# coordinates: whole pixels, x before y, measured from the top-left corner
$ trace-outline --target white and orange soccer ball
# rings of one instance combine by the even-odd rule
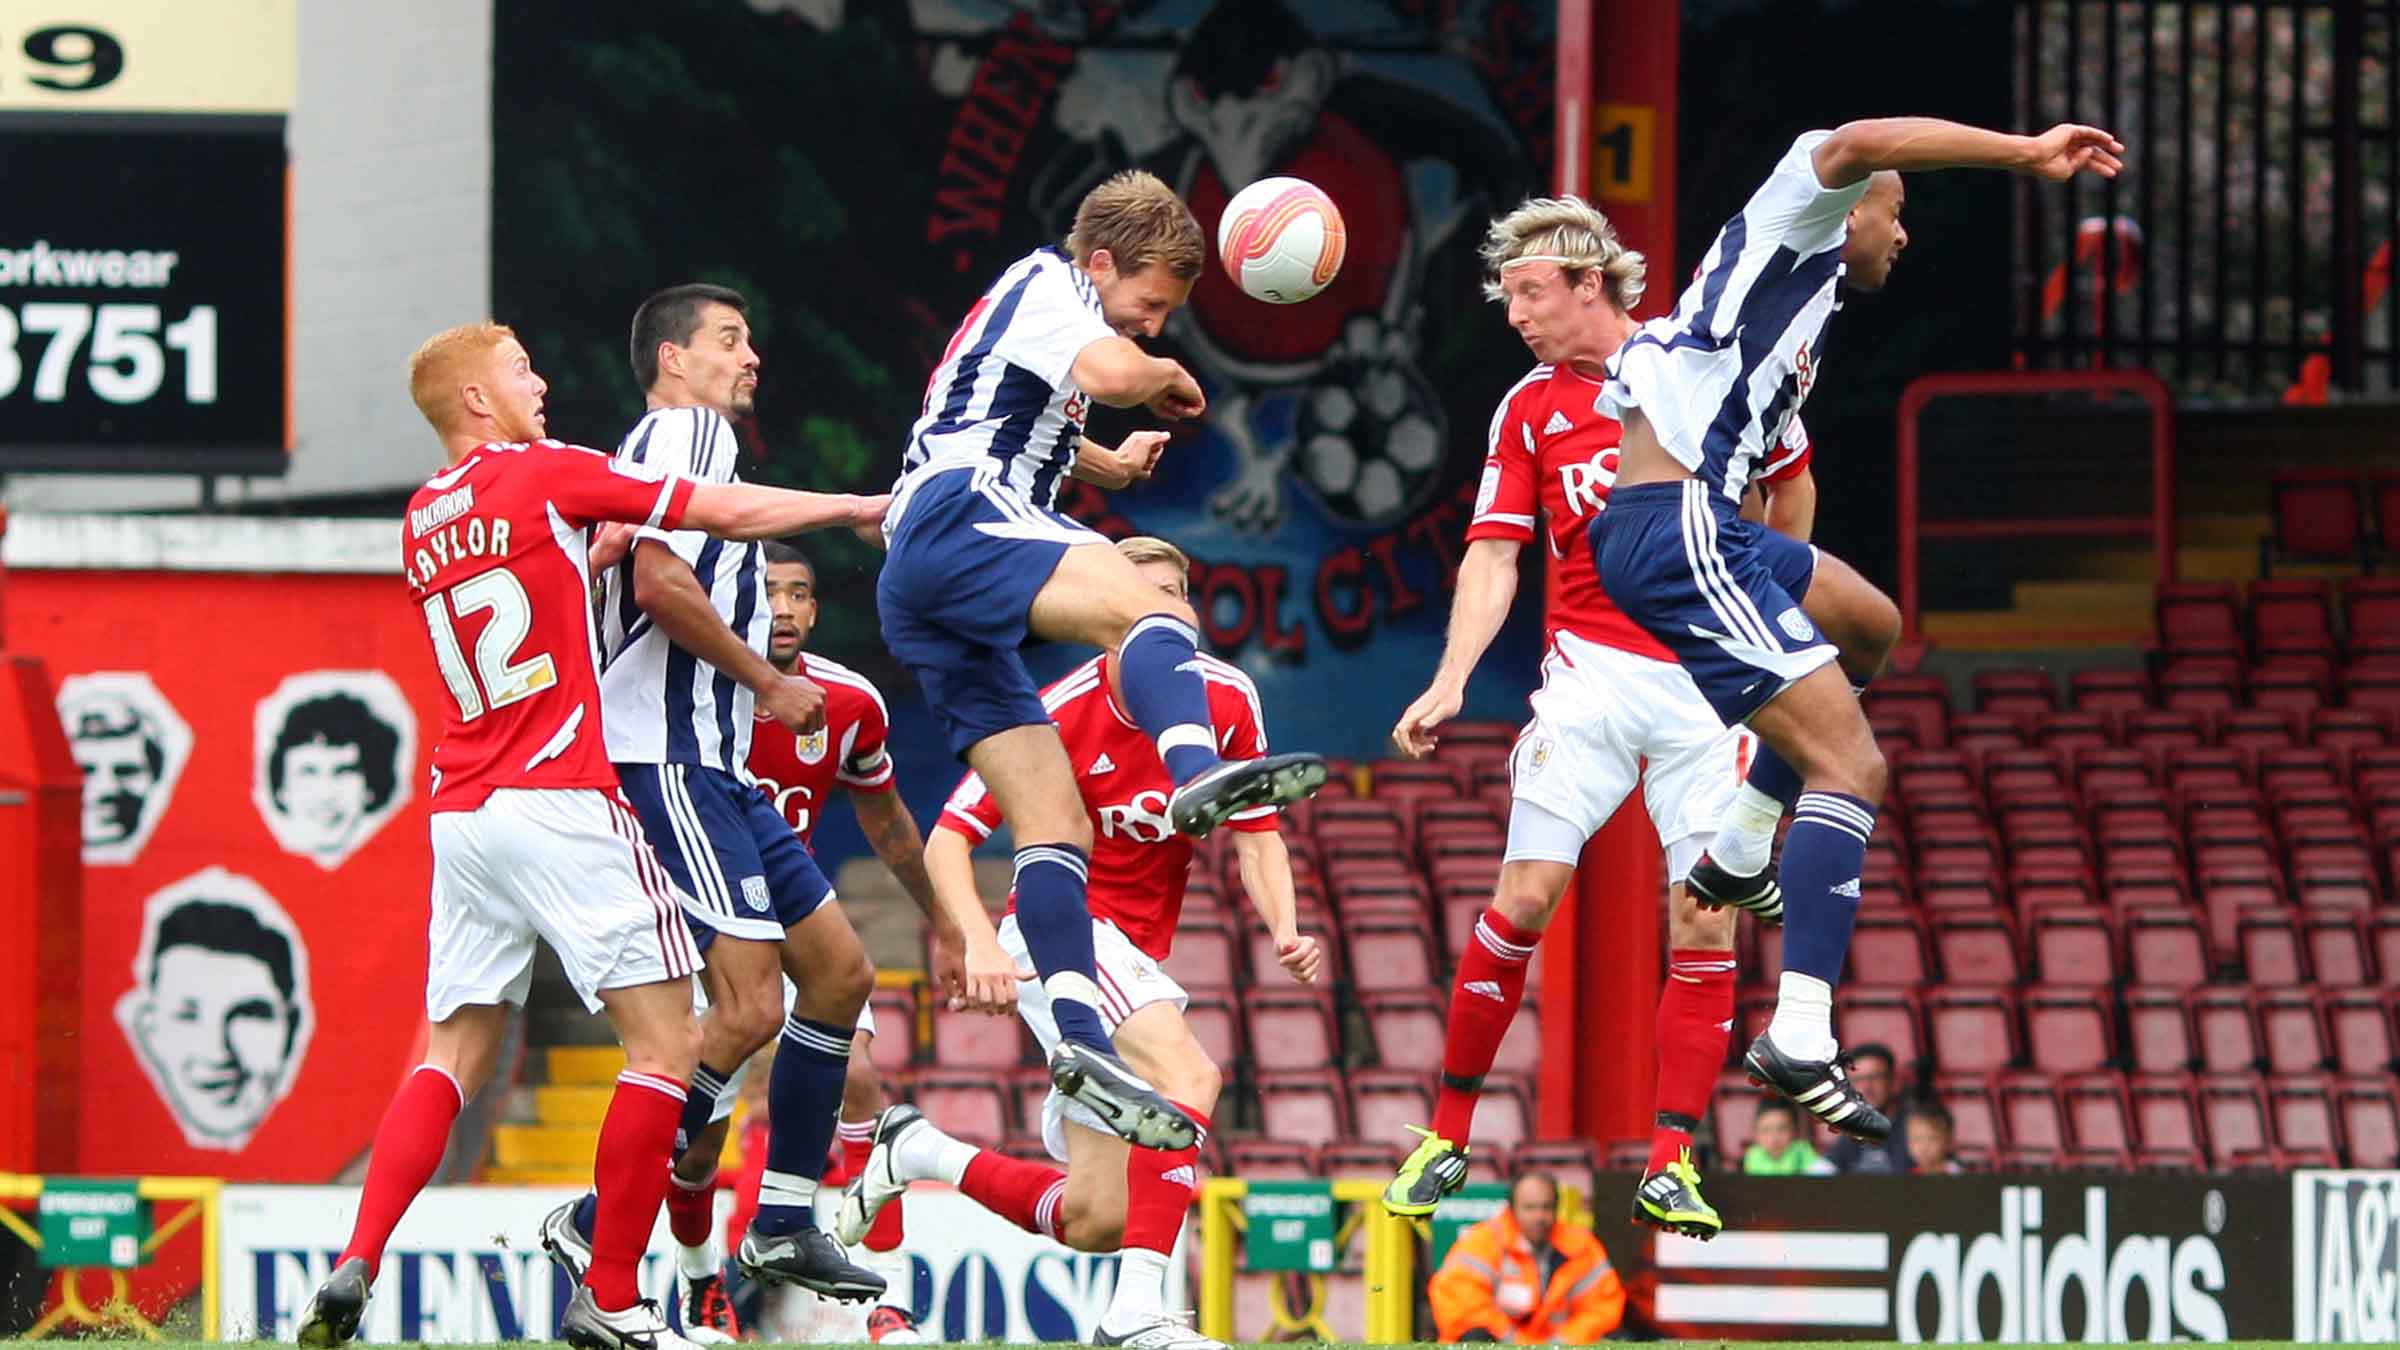
[[[1217,230],[1218,255],[1227,275],[1246,295],[1270,303],[1293,305],[1321,292],[1337,275],[1345,254],[1345,226],[1339,210],[1325,192],[1307,181],[1290,177],[1271,177],[1255,181],[1235,195],[1224,209]]]

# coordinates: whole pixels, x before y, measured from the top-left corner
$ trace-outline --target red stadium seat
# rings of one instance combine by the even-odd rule
[[[965,1069],[993,1069],[1031,1062],[1031,1041],[1021,1022],[1014,1018],[997,1018],[981,1013],[954,1012],[938,1005],[933,1012],[933,1064],[946,1068]]]
[[[2067,799],[2064,755],[2049,749],[1996,751],[1985,758],[1983,767],[1985,791],[1994,804],[2043,804],[2064,805]]]
[[[2136,988],[2128,991],[2126,1001],[2130,1059],[2135,1070],[2145,1073],[2180,1073],[2188,1070],[2198,1061],[2190,1011],[2182,990]]]
[[[1248,1180],[1321,1180],[1324,1176],[1317,1149],[1281,1140],[1256,1138],[1235,1138],[1229,1140],[1226,1147],[1228,1165],[1233,1172]]]
[[[2050,709],[2056,705],[2055,687],[2048,672],[2038,669],[2017,668],[1977,672],[1971,679],[1977,711],[2010,714]]]
[[[2124,1081],[2113,1072],[2080,1076],[2063,1082],[2061,1092],[2071,1135],[2078,1149],[2107,1150],[2129,1155],[2135,1142],[2134,1116]]]
[[[2269,665],[2252,668],[2249,677],[2250,700],[2253,707],[2302,716],[2321,709],[2331,701],[2332,680],[2329,666],[2286,656]]]
[[[2330,1079],[2314,1074],[2271,1079],[2267,1090],[2274,1145],[2277,1149],[2334,1155],[2340,1152],[2341,1139]]]
[[[2048,907],[2030,915],[2032,962],[2044,984],[2055,986],[2113,987],[2119,980],[2115,951],[2116,940],[2109,911],[2095,907]]]
[[[2368,492],[2378,523],[2377,547],[2387,559],[2400,555],[2400,473],[2379,469],[2369,477]]]
[[[876,1033],[870,1040],[870,1058],[876,1070],[886,1077],[896,1075],[914,1062],[917,1052],[917,1006],[914,988],[879,988],[869,996],[876,1024]]]
[[[2354,657],[2371,654],[2400,652],[2400,577],[2350,577],[2342,584],[2348,652]]]
[[[2255,1075],[2230,1075],[2203,1079],[2199,1097],[2207,1138],[2208,1154],[2215,1166],[2221,1169],[2248,1164],[2270,1146],[2265,1104]]]
[[[2349,706],[2374,710],[2388,717],[2400,715],[2400,654],[2381,658],[2386,664],[2374,666],[2352,666],[2343,675],[2344,700]]]
[[[1318,1152],[1319,1175],[1328,1180],[1388,1180],[1406,1154],[1397,1144],[1371,1142],[1372,1131],[1369,1139],[1330,1144]]]
[[[1272,989],[1290,986],[1291,980],[1279,963],[1275,938],[1263,928],[1253,925],[1248,944],[1247,983],[1254,988]],[[1300,934],[1316,938],[1323,956],[1320,982],[1329,985],[1342,978],[1345,967],[1344,952],[1336,931],[1318,920],[1303,915],[1298,925]],[[1428,958],[1421,957],[1416,969],[1423,977],[1410,987],[1420,987],[1435,981]]]
[[[2327,994],[2325,1008],[2327,1028],[2336,1067],[2346,1075],[2380,1074],[2392,1071],[2400,1057],[2395,1045],[2389,997],[2371,989],[2336,989]]]
[[[2196,991],[2187,997],[2202,1069],[2211,1072],[2251,1071],[2263,1064],[2264,1056],[2253,997],[2248,990],[2239,988],[2213,988]]]
[[[2323,581],[2266,579],[2251,583],[2247,596],[2253,652],[2262,664],[2284,655],[2329,658],[2335,651],[2332,605]]]
[[[1835,994],[1835,1024],[1845,1045],[1854,1046],[1878,1042],[1892,1049],[1900,1075],[1906,1076],[1923,1056],[1925,1044],[1918,999],[1914,993],[1894,990],[1839,990]],[[1761,1020],[1756,1029],[1763,1030],[1765,1023]]]
[[[2244,648],[2232,585],[2220,582],[2163,582],[2156,587],[2155,618],[2159,645],[2170,657],[2191,654],[2240,656]]]
[[[1925,981],[1931,968],[1922,923],[1912,913],[1868,911],[1857,916],[1848,959],[1848,983],[1863,987],[1913,987]]]
[[[2260,540],[2260,575],[2269,575],[2275,559],[2307,562],[2364,564],[2367,539],[2362,521],[2358,474],[2350,468],[2315,466],[2277,469],[2271,478],[2272,532]],[[2257,586],[2271,583],[2260,582],[2253,585],[2254,607]]]
[[[1914,743],[1920,747],[1941,747],[1947,743],[1949,704],[1947,685],[1940,677],[1916,675],[1887,675],[1875,681],[1862,698],[1864,709],[1872,717],[1891,717],[1905,720],[1914,730]]]
[[[2113,715],[2094,711],[2059,711],[2039,714],[2034,718],[2034,740],[2042,749],[2065,755],[2108,749],[2113,746],[2112,731],[2116,724]]]
[[[1301,1073],[1262,1074],[1256,1079],[1257,1103],[1261,1132],[1273,1138],[1314,1148],[1349,1135],[1345,1102],[1339,1088],[1321,1068]]]
[[[2218,742],[2222,747],[2253,753],[2265,750],[2291,748],[2296,740],[2293,722],[2289,714],[2272,709],[2233,709],[2218,718]]]
[[[2375,709],[2322,707],[2309,714],[2310,744],[2353,758],[2358,751],[2383,746],[2391,740],[2391,722],[2387,716]]]
[[[946,1132],[964,1141],[992,1146],[1013,1132],[1009,1127],[1014,1115],[999,1083],[989,1071],[974,1073],[929,1070],[916,1075],[912,1093],[913,1103]]]
[[[2187,1153],[2196,1156],[2202,1152],[2203,1134],[2191,1080],[2181,1076],[2138,1076],[2129,1081],[2128,1089],[2139,1149],[2146,1152]]]
[[[2347,1163],[2353,1168],[2390,1168],[2400,1165],[2400,1105],[2396,1105],[2396,1084],[2389,1076],[2359,1079],[2342,1079],[2337,1087],[2335,1100],[2340,1132],[2347,1145]]]
[[[1759,1107],[1767,1098],[1741,1071],[1732,1071],[1720,1075],[1710,1100],[1711,1125],[1721,1158],[1737,1163],[1751,1139],[1753,1121]]]
[[[1954,1128],[1954,1144],[1961,1153],[1992,1155],[2005,1140],[2001,1112],[1986,1078],[1980,1075],[1939,1075],[1934,1081],[1934,1094],[1951,1114]]]
[[[2190,911],[2156,908],[2131,910],[2125,917],[2130,972],[2134,983],[2152,987],[2192,988],[2207,982],[2209,971],[2208,945],[2200,918]]]
[[[2017,1059],[2015,996],[2006,990],[1942,989],[1935,990],[1927,1001],[1928,1024],[1935,1062],[1944,1074],[1986,1073],[2006,1067]]]
[[[2272,908],[2252,908],[2241,912],[2236,923],[2242,969],[2252,985],[2264,988],[2290,988],[2306,983],[2309,977],[2297,911]]]
[[[2148,676],[2140,669],[2096,669],[2073,672],[2069,679],[2072,706],[2078,711],[2123,714],[2140,711],[2154,706],[2152,688]]]
[[[2322,1012],[2314,994],[2304,990],[2277,990],[2256,994],[2260,1031],[2268,1072],[2282,1074],[2321,1072],[2329,1060]]]
[[[2070,1138],[2057,1090],[2049,1078],[2036,1074],[2009,1074],[2000,1076],[1996,1086],[2003,1131],[2012,1148],[2046,1150],[2054,1154],[2063,1153],[2070,1145]]]
[[[2327,989],[2356,988],[2371,985],[2376,981],[2362,915],[2321,912],[2305,916],[2303,927],[2309,969],[2320,984]]]
[[[2381,987],[2400,987],[2400,912],[2376,912],[2365,916],[2375,966]]]
[[[2159,678],[2160,701],[2164,709],[2200,714],[2204,718],[2213,718],[2237,709],[2243,701],[2244,679],[2240,666],[2208,661],[2184,660],[2170,666]]]
[[[1392,1145],[1410,1138],[1406,1126],[1427,1124],[1431,1118],[1434,1097],[1429,1079],[1420,1071],[1394,1070],[1360,1070],[1349,1076],[1351,1118],[1358,1138]]]
[[[1440,982],[1424,925],[1377,921],[1356,923],[1348,928],[1345,954],[1353,985],[1363,992],[1386,992],[1422,989]]]
[[[2053,1073],[2082,1072],[2100,1069],[2116,1059],[2113,1008],[2089,989],[2036,987],[2025,992],[2023,999],[2029,1060],[2036,1069]]]
[[[2200,749],[2206,740],[2205,725],[2198,715],[2188,710],[2162,710],[2129,714],[2126,720],[2126,741],[2129,748],[2149,754],[2167,754],[2174,751],[2188,751]],[[2182,786],[2171,773],[2170,785]]]
[[[1236,929],[1230,922],[1214,923],[1197,921],[1187,914],[1179,924],[1171,951],[1161,966],[1169,976],[1189,991],[1229,991],[1236,985]]]
[[[1331,993],[1296,989],[1255,989],[1244,997],[1244,1018],[1254,1065],[1263,1072],[1324,1070],[1341,1062],[1341,1043]]]
[[[1229,1068],[1241,1058],[1243,1047],[1241,1035],[1242,1013],[1231,997],[1223,994],[1195,994],[1190,997],[1185,1012],[1185,1021],[1212,1061],[1221,1068]]]
[[[2022,748],[2026,741],[2018,718],[2007,714],[1977,712],[1957,715],[1952,718],[1949,729],[1949,744],[1954,748],[1976,756]]]
[[[1487,1077],[1484,1092],[1479,1102],[1472,1129],[1477,1143],[1513,1148],[1532,1136],[1534,1117],[1530,1082],[1519,1077],[1495,1073]]]
[[[1592,1195],[1600,1167],[1600,1161],[1591,1142],[1579,1139],[1533,1140],[1521,1145],[1512,1153],[1512,1164],[1519,1169],[1538,1169],[1550,1172],[1561,1184],[1578,1190],[1586,1196]],[[1734,1143],[1720,1133],[1718,1148],[1720,1155],[1726,1154]]]
[[[1444,1050],[1446,1012],[1442,999],[1431,991],[1366,994],[1360,1000],[1378,1065],[1395,1068],[1420,1067],[1440,1064]],[[1527,1007],[1519,1015],[1533,1011]]]

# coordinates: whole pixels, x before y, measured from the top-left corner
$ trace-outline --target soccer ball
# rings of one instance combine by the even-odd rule
[[[1230,279],[1247,295],[1273,304],[1293,304],[1314,297],[1336,277],[1345,254],[1345,227],[1339,210],[1323,191],[1302,179],[1272,176],[1250,184],[1232,198],[1220,217],[1216,239],[1220,261]]]

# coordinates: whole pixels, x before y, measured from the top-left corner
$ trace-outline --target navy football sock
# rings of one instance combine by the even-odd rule
[[[853,1029],[795,1016],[786,1017],[768,1087],[769,1139],[755,1228],[769,1235],[786,1234],[814,1221],[814,1198],[830,1152],[845,1082]]]
[[[1134,624],[1119,652],[1125,698],[1134,720],[1155,743],[1174,783],[1179,786],[1219,762],[1205,684],[1197,663],[1198,631],[1176,616],[1155,613]]]
[[[578,1201],[572,1216],[572,1226],[587,1244],[591,1242],[595,1228],[598,1202],[596,1193],[588,1190]]]
[[[1817,1059],[1831,1056],[1830,992],[1841,976],[1859,904],[1865,849],[1875,818],[1874,808],[1860,798],[1827,791],[1808,791],[1798,799],[1778,876],[1785,904],[1782,991],[1770,1033],[1778,1049],[1801,1058]]]
[[[1100,1018],[1092,921],[1086,901],[1089,863],[1082,851],[1063,844],[1035,844],[1019,849],[1015,856],[1016,915],[1032,961],[1050,999],[1053,1016],[1062,1038],[1113,1052],[1113,1044]]]
[[[687,1086],[687,1097],[683,1113],[678,1125],[673,1156],[678,1159],[690,1149],[692,1141],[698,1138],[710,1123],[716,1104],[725,1090],[731,1075],[701,1063],[695,1069]]]
[[[1745,785],[1789,811],[1799,796],[1803,786],[1800,774],[1762,739],[1757,744]]]

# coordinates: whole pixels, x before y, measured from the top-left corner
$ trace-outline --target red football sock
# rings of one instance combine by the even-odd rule
[[[1448,1013],[1442,1077],[1432,1127],[1441,1137],[1462,1145],[1468,1140],[1483,1077],[1489,1070],[1498,1048],[1522,1001],[1528,962],[1541,933],[1520,928],[1490,907],[1481,916],[1459,963]]]
[[[668,1189],[672,1147],[686,1099],[685,1085],[673,1079],[629,1070],[621,1071],[598,1137],[594,1171],[598,1206],[594,1226],[591,1261],[584,1280],[602,1311],[622,1311],[639,1300],[638,1268]]]
[[[665,1203],[674,1240],[682,1246],[696,1249],[708,1245],[714,1225],[716,1180],[713,1173],[708,1179],[696,1184],[687,1184],[679,1177],[670,1176],[671,1183],[666,1192]]]
[[[980,1150],[966,1168],[958,1189],[988,1210],[1030,1232],[1057,1239],[1059,1235],[1057,1212],[1066,1187],[1065,1173],[1056,1167],[1010,1157],[988,1150]]]
[[[1656,1120],[1647,1172],[1657,1173],[1691,1145],[1691,1135],[1706,1112],[1715,1080],[1726,1054],[1735,999],[1735,958],[1731,951],[1677,949],[1670,952],[1668,969],[1658,1008],[1656,1030],[1658,1062],[1655,1093]]]
[[[872,1151],[877,1118],[871,1117],[862,1121],[840,1120],[836,1126],[842,1154],[842,1169],[845,1179],[854,1178],[862,1172]],[[904,1240],[903,1209],[905,1194],[894,1197],[881,1208],[863,1240],[863,1245],[870,1251],[885,1252],[897,1250]]]
[[[336,1263],[364,1256],[372,1278],[395,1226],[441,1164],[452,1124],[464,1104],[460,1086],[448,1072],[431,1065],[420,1065],[404,1082],[392,1100],[374,1138],[369,1165],[350,1239]]]
[[[1197,1146],[1173,1151],[1131,1146],[1127,1166],[1127,1207],[1121,1245],[1170,1255],[1182,1230],[1197,1183]],[[1208,1115],[1181,1103],[1176,1103],[1205,1134],[1211,1124]]]

